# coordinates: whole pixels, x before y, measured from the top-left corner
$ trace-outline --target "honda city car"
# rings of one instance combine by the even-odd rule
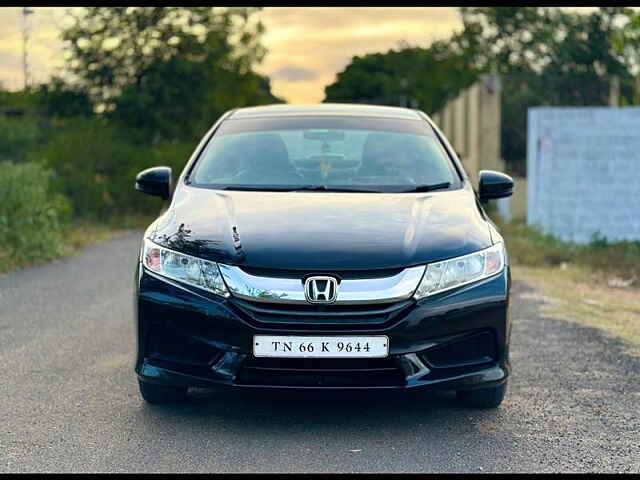
[[[153,404],[187,399],[189,388],[222,385],[238,388],[352,389],[387,390],[437,389],[453,391],[468,406],[495,408],[503,401],[509,374],[510,304],[510,266],[503,239],[485,211],[488,200],[511,196],[514,182],[508,175],[484,169],[474,186],[449,141],[425,113],[413,109],[362,105],[325,104],[314,106],[277,105],[237,109],[225,113],[208,131],[175,181],[170,167],[153,167],[137,174],[135,189],[165,199],[163,211],[144,233],[135,274],[137,353],[135,368],[142,397]]]

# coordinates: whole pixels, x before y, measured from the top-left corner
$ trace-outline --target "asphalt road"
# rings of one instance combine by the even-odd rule
[[[460,407],[451,394],[424,394],[266,393],[199,390],[187,404],[176,406],[148,406],[140,399],[133,371],[134,333],[132,314],[133,267],[141,236],[138,231],[85,250],[78,256],[0,276],[0,472],[144,472],[505,472],[567,472],[588,471],[640,472],[640,360],[624,354],[621,345],[594,330],[566,322],[541,318],[533,291],[516,281],[513,301],[512,376],[506,400],[497,411],[481,411]]]

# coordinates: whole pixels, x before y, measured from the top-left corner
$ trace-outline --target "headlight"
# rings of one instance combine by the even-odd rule
[[[216,263],[173,251],[159,246],[145,239],[142,255],[143,265],[151,271],[160,275],[227,297],[229,294]]]
[[[471,254],[440,262],[429,264],[419,285],[413,297],[418,299],[489,277],[499,273],[504,269],[505,255],[503,243],[498,243],[493,246],[484,250]]]

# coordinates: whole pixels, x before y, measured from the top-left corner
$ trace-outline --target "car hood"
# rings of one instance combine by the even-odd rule
[[[199,257],[219,262],[256,268],[323,271],[401,268],[471,253],[491,245],[489,227],[478,209],[473,192],[469,186],[458,190],[422,193],[271,192],[222,191],[180,185],[177,189],[169,208],[149,229],[149,238],[157,244]]]

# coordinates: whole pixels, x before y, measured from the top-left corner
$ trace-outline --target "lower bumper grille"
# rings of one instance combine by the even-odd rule
[[[379,359],[267,359],[250,357],[245,361],[236,378],[236,383],[243,385],[276,386],[307,387],[395,387],[405,385],[405,376],[393,358]]]

